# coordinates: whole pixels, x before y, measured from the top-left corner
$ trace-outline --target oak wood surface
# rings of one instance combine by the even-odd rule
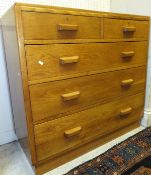
[[[61,64],[68,64],[75,63],[79,62],[79,56],[73,56],[69,57],[60,57],[59,59]]]
[[[26,118],[28,134],[28,140],[30,151],[32,164],[34,164],[38,161],[37,160],[35,152],[35,141],[34,134],[33,121],[31,112],[30,99],[28,83],[27,70],[26,64],[25,51],[24,43],[23,32],[22,24],[21,11],[20,7],[16,6],[15,5],[15,9],[16,23],[17,36],[19,49],[20,63],[21,72],[22,80],[23,90],[24,98],[25,110],[26,114]]]
[[[102,102],[105,100],[113,99],[119,96],[125,96],[134,94],[144,90],[145,86],[146,71],[146,67],[139,67],[135,68],[117,71],[99,74],[88,76],[74,78],[60,81],[50,82],[42,84],[34,85],[30,86],[30,93],[32,110],[33,118],[34,122],[49,118],[52,119],[57,118],[56,114],[70,113],[74,110],[80,110],[80,109],[93,104]],[[79,98],[67,101],[62,101],[62,94],[66,94],[71,93],[79,90],[80,94]],[[122,81],[129,79],[133,79],[134,81],[132,85],[128,87],[122,87]]]
[[[148,39],[146,38],[118,38],[118,39],[116,38],[114,39],[68,39],[68,40],[66,39],[62,40],[64,39],[56,40],[24,40],[24,43],[27,45],[33,45],[38,44],[36,45],[52,44],[59,44],[59,43],[63,44],[82,43],[106,43],[110,42],[108,43],[113,42],[131,42],[135,41],[133,42],[140,41],[148,41]]]
[[[126,51],[125,53],[125,51],[121,53],[123,58],[132,57],[136,54],[135,53],[134,51]]]
[[[120,112],[120,116],[124,117],[131,113],[133,110],[133,108],[132,107],[128,107],[126,108],[121,110]]]
[[[67,138],[70,138],[75,136],[79,134],[80,134],[81,130],[82,132],[82,127],[80,126],[73,128],[69,130],[67,130],[64,132],[64,136]]]
[[[63,101],[75,100],[75,99],[79,98],[80,94],[80,91],[76,91],[74,92],[63,94],[61,96]]]
[[[140,118],[141,118],[141,114],[144,101],[144,93],[139,94],[135,95],[125,98],[121,98],[120,100],[116,100],[109,103],[85,110],[81,112],[72,114],[52,121],[43,123],[41,124],[35,125],[35,135],[37,155],[38,160],[42,160],[49,157],[54,156],[69,150],[93,140],[94,138],[104,136],[102,135],[110,134],[111,132],[135,122]],[[68,138],[64,137],[64,132],[68,131],[80,126],[82,128],[81,132],[77,135]],[[121,110],[131,107],[132,109],[131,113],[126,113],[124,110],[125,117],[121,117]]]
[[[22,12],[23,23],[24,33],[24,38],[27,39],[77,39],[97,39],[102,38],[101,33],[102,28],[101,23],[101,18],[93,17],[76,16],[70,15],[53,14],[45,13],[26,12]],[[68,26],[70,25],[78,26],[78,30],[58,30],[58,25],[61,24]]]
[[[144,41],[140,42],[130,42],[108,43],[104,43],[70,44],[62,44],[40,45],[26,45],[25,50],[26,48],[26,55],[28,70],[28,76],[30,81],[38,80],[47,78],[70,75],[78,73],[94,71],[106,69],[122,67],[126,66],[146,64],[147,60],[147,47],[148,43]],[[79,61],[71,64],[61,64],[59,59],[61,59],[67,62]]]
[[[78,25],[70,24],[58,24],[58,26],[57,27],[59,31],[77,31],[79,26]]]
[[[41,175],[46,172],[51,170],[63,164],[68,162],[69,161],[73,160],[73,159],[78,157],[89,151],[91,151],[99,146],[100,146],[112,140],[117,138],[122,135],[127,133],[134,129],[139,127],[140,126],[140,122],[139,120],[134,123],[130,124],[127,126],[115,131],[116,132],[111,132],[109,135],[102,137],[99,139],[94,139],[93,142],[89,142],[86,144],[85,144],[78,148],[68,152],[68,154],[62,154],[61,156],[55,157],[51,159],[47,159],[43,161],[41,161],[35,165],[36,169],[36,175]]]
[[[125,70],[127,69],[140,67],[145,66],[148,64],[146,63],[144,64],[139,64],[126,66],[113,68],[108,69],[108,68],[106,69],[94,71],[86,72],[82,72],[74,74],[64,75],[57,77],[48,78],[35,80],[31,81],[28,81],[29,86],[38,84],[42,84],[43,83],[56,81],[69,79],[78,77],[89,76],[91,75],[103,73],[116,71],[121,70]]]
[[[128,38],[148,38],[149,30],[149,22],[147,21],[137,21],[129,20],[113,19],[106,19],[108,18],[104,19],[104,38],[106,39],[113,38],[111,39]],[[127,28],[125,27],[131,27],[131,29],[135,28],[136,31],[129,32],[125,32],[124,33],[123,28]]]
[[[23,10],[21,11],[26,11],[43,12],[52,13],[69,14],[75,15],[92,16],[96,16],[103,17],[101,16],[108,18],[116,18],[121,19],[119,18],[125,19],[142,20],[146,20],[146,21],[150,19],[150,17],[148,16],[137,15],[131,14],[125,14],[109,12],[104,12],[91,10],[81,9],[69,8],[63,7],[59,7],[44,5],[34,4],[16,3],[15,2],[15,6],[21,6],[19,7]]]
[[[134,26],[127,26],[129,27],[125,26],[123,28],[123,32],[136,32],[136,27]]]
[[[81,155],[110,140],[134,128],[139,126],[139,122],[143,108],[146,76],[146,70],[149,28],[149,17],[137,15],[121,14],[57,7],[16,3],[14,9],[16,17],[16,29],[19,49],[20,65],[22,75],[23,88],[26,116],[26,120],[28,128],[28,138],[32,161],[35,166],[35,173],[39,175],[76,157]],[[13,24],[8,19],[7,23],[9,27]],[[123,86],[123,81],[127,86]],[[113,123],[110,127],[109,123]],[[97,125],[100,121],[100,126]]]
[[[127,80],[123,80],[121,81],[121,85],[125,87],[132,85],[134,82],[134,80],[132,79],[125,79]]]

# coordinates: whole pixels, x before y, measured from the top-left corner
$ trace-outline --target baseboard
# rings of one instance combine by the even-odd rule
[[[142,118],[141,125],[145,127],[151,126],[151,109],[144,109],[144,117]]]
[[[0,135],[0,145],[6,144],[14,141],[18,139],[17,138],[13,130],[11,130],[9,131],[1,132]]]

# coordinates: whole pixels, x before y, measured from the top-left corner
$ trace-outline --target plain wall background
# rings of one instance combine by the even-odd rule
[[[9,89],[7,81],[7,76],[5,63],[5,59],[4,55],[5,55],[3,47],[2,35],[1,26],[0,27],[0,145],[10,142],[16,139],[13,126],[13,118],[12,114],[11,109],[9,94]],[[109,11],[110,9],[110,0],[17,0],[17,2],[31,3],[47,5],[58,6],[69,7],[87,9],[95,10],[100,11]],[[0,17],[14,4],[15,0],[0,0]]]
[[[149,0],[142,0],[144,1],[140,0],[111,0],[111,6],[110,4],[111,10],[112,12],[127,13],[138,14],[145,15],[149,16],[147,15],[151,15],[151,1]]]
[[[0,27],[0,145],[4,143],[9,142],[15,139],[16,138],[14,133],[13,130],[13,120],[12,116],[11,107],[9,96],[9,88],[7,84],[7,77],[5,63],[4,56],[3,45],[1,29]]]

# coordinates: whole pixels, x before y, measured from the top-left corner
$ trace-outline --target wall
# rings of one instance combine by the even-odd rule
[[[151,5],[151,1],[149,0],[115,0],[111,0],[111,2],[110,7],[112,12],[126,13],[139,14],[144,15],[151,16],[151,11],[150,9]],[[146,126],[147,125],[151,126],[151,46],[150,44],[149,51],[148,69],[147,74],[147,81],[146,96],[145,105],[144,118],[142,122],[142,124]],[[151,35],[150,37],[150,42],[151,40]]]
[[[11,106],[10,103],[8,87],[7,83],[7,79],[5,63],[4,58],[3,45],[2,41],[1,28],[0,29],[0,145],[4,143],[10,142],[16,138],[14,133],[13,122],[11,110]]]
[[[11,108],[9,94],[9,88],[7,82],[6,68],[5,63],[3,47],[1,25],[0,27],[0,145],[10,142],[16,139],[16,138],[13,127],[13,117],[11,112]],[[17,0],[17,2],[32,3],[48,5],[57,6],[69,7],[78,8],[88,9],[100,11],[109,11],[110,7],[110,0]],[[0,3],[0,16],[2,16],[5,11],[6,11],[14,4],[15,0],[1,0]]]
[[[111,6],[110,4],[111,10],[112,12],[127,13],[137,14],[144,15],[151,15],[150,6],[151,8],[151,1],[149,0],[123,0],[125,1],[121,0],[111,0]]]

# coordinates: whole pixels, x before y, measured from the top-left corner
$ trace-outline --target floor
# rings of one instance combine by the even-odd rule
[[[0,175],[34,175],[34,173],[27,160],[18,142],[12,142],[12,143],[0,146]],[[140,127],[136,129],[114,140],[92,151],[76,159],[57,168],[49,172],[44,174],[45,175],[61,175],[67,172],[71,169],[86,161],[95,157],[104,152],[108,149],[124,140],[129,137],[144,129],[143,127]]]
[[[12,142],[12,143],[1,146],[0,147],[0,175],[34,175],[34,174],[20,146],[18,143],[19,142]]]

